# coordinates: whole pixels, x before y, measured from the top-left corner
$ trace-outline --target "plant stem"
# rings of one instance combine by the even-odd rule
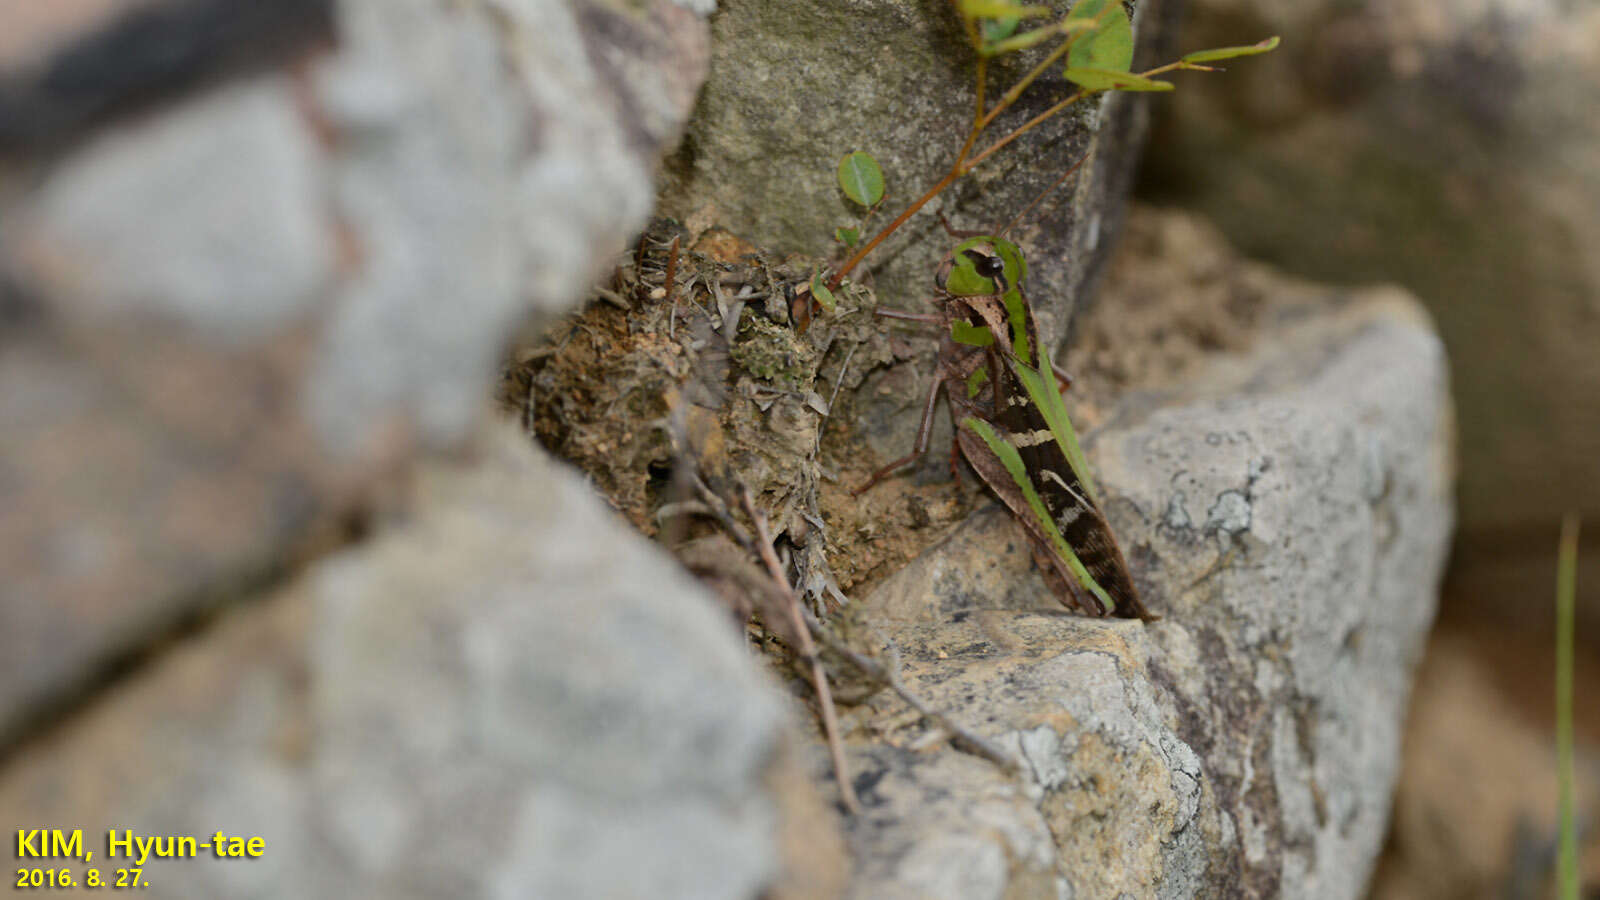
[[[976,155],[966,162],[961,174],[967,174],[980,163],[1025,133],[1093,92],[1086,89],[1081,89],[1034,117]]]
[[[1579,520],[1575,512],[1564,516],[1559,548],[1557,573],[1556,672],[1556,736],[1558,763],[1558,791],[1559,801],[1558,897],[1564,900],[1579,900],[1579,886],[1576,832],[1574,818],[1574,740],[1573,725],[1574,617]]]
[[[837,289],[845,276],[857,266],[874,248],[895,231],[907,220],[964,173],[959,164],[949,171],[942,179],[886,226],[860,249],[846,260],[830,278],[827,285],[830,290]]]
[[[1068,51],[1075,35],[1052,52],[1048,58],[1009,90],[994,107],[984,114],[983,109],[986,66],[981,55],[977,63],[977,116],[967,138],[951,168],[942,179],[843,262],[826,284],[830,290],[837,290],[844,279],[867,255],[925,205],[955,181],[968,174],[986,159],[1027,132],[1085,97],[1102,91],[1081,89],[1029,120],[974,156],[967,157],[979,134],[1001,113],[1020,97],[1021,92],[1051,64]],[[1138,74],[1146,78],[1174,70],[1200,67],[1179,60]],[[976,36],[969,26],[969,36],[976,42]],[[1107,4],[1109,9],[1117,4]]]
[[[968,136],[957,155],[957,165],[964,158],[976,141],[983,127],[985,113],[987,70],[987,59],[981,52],[981,38],[976,20],[968,17],[962,13],[959,0],[951,0],[958,18],[962,23],[975,55],[975,110]]]
[[[1076,35],[1071,35],[1031,71],[1010,88],[1002,97],[998,104],[982,119],[978,129],[986,128],[1001,113],[1020,98],[1022,92],[1052,65],[1068,52],[1076,39]]]
[[[987,66],[986,59],[980,56],[977,60],[975,77],[976,85],[976,103],[974,116],[968,135],[959,151],[954,165],[958,168],[970,151],[985,126],[986,119],[984,110]]]

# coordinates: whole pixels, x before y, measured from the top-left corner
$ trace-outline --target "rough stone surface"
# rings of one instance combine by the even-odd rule
[[[665,0],[623,8],[600,2],[447,3],[427,1],[322,3],[152,2],[111,5],[78,3],[17,21],[37,42],[0,50],[0,323],[4,323],[0,411],[0,745],[184,618],[234,598],[329,540],[414,453],[457,445],[487,413],[493,373],[518,322],[564,309],[641,223],[651,201],[650,173],[687,115],[707,61],[706,24],[688,8]],[[335,17],[339,42],[316,51]]]
[[[0,820],[84,827],[86,847],[105,859],[104,827],[123,826],[154,834],[250,834],[266,839],[263,859],[239,862],[151,861],[144,877],[162,897],[755,897],[783,871],[777,837],[797,793],[792,757],[778,753],[784,709],[721,615],[687,574],[610,514],[574,474],[545,458],[508,429],[494,431],[467,463],[426,465],[380,539],[328,559],[248,608],[176,647],[50,734],[23,746],[0,772]],[[815,870],[841,869],[824,844],[807,859]],[[810,826],[823,835],[833,826],[813,810]]]
[[[262,76],[218,89],[167,115],[118,128],[58,161],[47,179],[9,210],[0,243],[1,277],[19,288],[0,363],[8,389],[0,394],[0,530],[6,580],[0,599],[0,744],[37,705],[82,683],[94,670],[190,612],[259,578],[284,557],[318,513],[339,506],[355,475],[325,461],[301,421],[294,396],[307,350],[303,324],[333,282],[333,260],[319,200],[314,145],[293,109],[293,90],[285,76]]]
[[[1178,380],[1125,395],[1086,445],[1145,601],[1163,620],[1153,623],[1091,621],[1054,610],[1020,531],[998,509],[978,514],[863,600],[903,659],[906,684],[935,706],[1024,759],[1025,776],[1009,795],[997,768],[958,753],[890,702],[857,720],[874,737],[857,745],[854,777],[869,813],[851,824],[852,847],[875,862],[852,887],[858,897],[879,896],[914,877],[924,896],[1360,896],[1378,855],[1399,764],[1400,732],[1410,680],[1431,620],[1451,522],[1451,411],[1441,345],[1415,304],[1393,289],[1347,295],[1272,278],[1257,270],[1236,281],[1261,291],[1249,348],[1196,362]],[[1127,267],[1181,269],[1185,257],[1125,258]],[[1114,275],[1107,291],[1138,311],[1142,300]],[[986,809],[980,828],[948,809]],[[947,759],[960,758],[973,774],[956,778]],[[1055,849],[1039,855],[1041,823]]]
[[[118,129],[58,162],[51,176],[31,198],[24,221],[16,224],[15,252],[28,268],[31,289],[69,300],[75,326],[113,328],[131,318],[144,317],[193,329],[199,342],[224,348],[263,342],[297,324],[333,286],[335,255],[323,204],[324,178],[315,141],[295,106],[293,80],[280,75],[229,84],[137,126]]]
[[[1200,80],[1157,108],[1169,117],[1152,143],[1151,174],[1162,199],[1196,209],[1216,221],[1241,250],[1304,275],[1337,282],[1397,281],[1415,293],[1432,313],[1448,348],[1461,416],[1461,529],[1446,593],[1510,620],[1523,614],[1502,599],[1550,579],[1559,516],[1574,509],[1592,521],[1600,511],[1600,404],[1593,402],[1600,366],[1600,264],[1600,119],[1594,115],[1594,86],[1600,78],[1600,10],[1592,5],[1520,0],[1277,3],[1252,0],[1195,0],[1183,50],[1257,34],[1282,33],[1283,49],[1232,71],[1227,81]],[[1600,622],[1600,578],[1579,585],[1590,623]],[[1600,543],[1585,539],[1584,569],[1600,564]]]

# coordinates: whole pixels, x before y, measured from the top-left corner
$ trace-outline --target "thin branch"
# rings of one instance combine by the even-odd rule
[[[953,169],[942,179],[886,226],[859,250],[846,260],[826,283],[830,290],[836,290],[842,282],[844,277],[858,265],[873,249],[901,226],[907,220],[964,173],[958,167]]]
[[[762,559],[785,598],[792,625],[797,636],[801,657],[809,661],[830,753],[832,757],[842,800],[850,814],[860,814],[860,805],[851,781],[838,732],[837,716],[826,675],[804,619],[804,613],[774,553],[765,517],[756,509],[748,488],[744,488],[742,497],[745,508],[753,523],[757,533],[757,548]]]
[[[753,540],[749,533],[733,519],[723,499],[705,483],[698,473],[692,471],[693,486],[703,502],[722,527],[746,550],[755,551]]]
[[[1052,65],[1069,52],[1076,39],[1076,35],[1071,35],[1059,46],[1048,55],[1032,70],[1008,90],[999,101],[984,117],[980,124],[980,129],[986,128],[1005,110],[1018,100],[1025,89],[1041,76]]]
[[[990,156],[1033,128],[1092,93],[1086,89],[1081,89],[1034,117],[979,153],[964,164],[960,174],[965,175]]]

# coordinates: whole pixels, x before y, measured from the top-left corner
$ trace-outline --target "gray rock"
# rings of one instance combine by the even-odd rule
[[[778,739],[781,709],[741,650],[726,617],[717,614],[689,577],[606,514],[578,478],[537,457],[508,431],[483,472],[419,485],[427,518],[318,573],[312,665],[324,677],[312,694],[319,741],[315,768],[336,852],[356,862],[355,880],[405,884],[417,866],[482,896],[750,897],[774,875],[776,813],[759,784]],[[477,833],[439,841],[457,815],[475,810]]]
[[[291,327],[308,314],[331,286],[335,258],[321,199],[325,188],[315,143],[295,107],[292,80],[273,75],[226,86],[144,124],[114,130],[59,162],[16,227],[16,253],[31,258],[35,289],[43,287],[77,305],[70,315],[85,328],[113,326],[135,316],[192,328],[198,341],[236,346],[254,344]]]
[[[1243,251],[1308,277],[1346,283],[1398,281],[1425,303],[1450,351],[1452,383],[1461,408],[1461,528],[1450,581],[1452,596],[1488,614],[1521,621],[1523,610],[1503,599],[1550,580],[1557,521],[1566,510],[1600,514],[1600,481],[1593,476],[1600,453],[1600,407],[1592,397],[1600,381],[1599,270],[1592,248],[1600,244],[1600,119],[1594,115],[1594,85],[1600,82],[1600,16],[1592,5],[1494,0],[1275,3],[1256,0],[1193,0],[1184,49],[1281,32],[1283,49],[1232,69],[1227,79],[1198,79],[1157,109],[1168,118],[1150,154],[1152,188],[1163,203],[1184,205],[1214,220]],[[1590,610],[1600,611],[1600,584],[1578,587]]]
[[[211,20],[180,3],[144,3],[123,19],[90,9],[27,16],[0,51],[0,113],[43,105],[63,116],[30,131],[0,121],[0,153],[25,152],[0,173],[0,320],[7,329],[0,408],[0,748],[35,722],[62,714],[111,664],[139,653],[188,616],[249,594],[354,512],[420,450],[453,447],[487,415],[494,372],[518,322],[566,310],[642,223],[651,201],[650,173],[686,118],[706,66],[706,25],[688,8],[666,1],[631,6],[550,0],[467,5],[419,1],[340,3],[338,48],[310,52],[326,23],[326,3],[299,0],[258,16],[254,4],[210,3]],[[85,78],[71,98],[51,94],[48,73]],[[162,77],[142,42],[159,41],[174,69]],[[190,38],[209,21],[216,45],[193,47]],[[254,62],[243,69],[221,64],[238,52]],[[266,22],[290,44],[246,26]]]
[[[312,419],[332,446],[347,451],[378,441],[393,416],[415,424],[424,443],[441,447],[455,440],[483,413],[483,391],[505,351],[505,335],[532,313],[542,321],[571,307],[643,223],[652,200],[651,172],[686,117],[706,65],[705,25],[689,11],[663,0],[631,10],[599,2],[510,2],[446,10],[430,0],[349,0],[339,7],[343,49],[319,75],[320,101],[335,130],[348,136],[334,160],[335,198],[344,221],[353,231],[362,263],[342,287],[306,396]]]
[[[972,775],[950,776],[952,749],[934,732],[907,731],[899,707],[867,720],[901,750],[858,749],[856,782],[869,812],[851,825],[852,846],[870,862],[852,888],[860,897],[888,895],[915,870],[925,896],[1361,896],[1385,832],[1408,686],[1431,620],[1451,524],[1451,409],[1441,344],[1413,302],[1394,290],[1374,290],[1345,300],[1324,290],[1315,304],[1277,302],[1247,351],[1205,361],[1168,387],[1128,395],[1086,445],[1123,546],[1156,622],[1093,621],[1059,611],[1032,566],[1023,532],[998,508],[979,513],[864,600],[902,657],[907,685],[955,720],[1007,746],[1025,762],[1023,782],[993,825],[974,831],[970,817],[951,813],[998,791],[999,770],[971,758]],[[1041,817],[1054,848],[1046,865],[1033,854]],[[1208,510],[1204,522],[1172,513],[1192,506]],[[1285,283],[1284,298],[1318,292]]]
[[[933,898],[983,898],[1055,896],[1055,849],[1048,825],[1026,787],[983,760],[952,753],[929,754],[883,746],[858,749],[851,757],[852,772],[861,791],[864,814],[849,820],[847,835],[857,858],[848,897],[929,900]],[[914,823],[897,818],[906,810],[915,810],[920,819]]]
[[[775,784],[785,706],[741,648],[734,627],[680,568],[610,514],[581,481],[505,429],[492,432],[469,463],[424,466],[402,516],[370,543],[328,560],[254,607],[169,654],[57,733],[29,747],[0,772],[0,814],[14,822],[127,823],[144,833],[261,835],[267,843],[262,860],[229,862],[153,861],[144,878],[164,896],[754,897],[780,877],[778,834],[787,810]],[[90,830],[84,844],[103,860],[104,834]]]

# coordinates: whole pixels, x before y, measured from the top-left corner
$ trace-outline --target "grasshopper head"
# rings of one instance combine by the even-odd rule
[[[952,254],[949,273],[943,287],[956,296],[976,296],[1002,293],[1020,284],[1026,273],[1026,263],[1016,245],[999,237],[979,236],[963,241]]]

